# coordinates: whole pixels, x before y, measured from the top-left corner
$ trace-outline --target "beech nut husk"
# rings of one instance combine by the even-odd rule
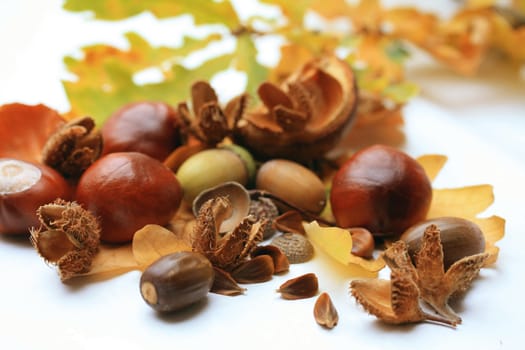
[[[335,146],[349,129],[354,116],[357,104],[357,89],[353,72],[348,64],[334,56],[326,55],[320,58],[312,60],[301,67],[279,86],[267,82],[260,85],[258,91],[262,104],[243,114],[234,131],[234,136],[238,143],[244,145],[258,158],[286,158],[304,162],[321,157]]]
[[[172,312],[186,307],[197,302],[206,297],[212,286],[214,277],[214,270],[211,263],[202,255],[195,252],[181,251],[164,256],[160,258],[147,268],[143,273],[140,280],[140,291],[142,296],[146,303],[158,312]]]
[[[427,220],[414,225],[406,230],[400,238],[407,243],[409,254],[413,260],[416,254],[420,249],[423,235],[426,228],[430,225],[435,225],[440,231],[440,237],[444,255],[443,262],[445,271],[455,262],[465,257],[481,253],[485,251],[485,239],[480,227],[473,222],[459,217],[441,217]]]

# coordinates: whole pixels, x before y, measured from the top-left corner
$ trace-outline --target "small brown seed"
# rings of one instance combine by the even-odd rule
[[[277,292],[281,293],[281,297],[285,299],[290,300],[309,298],[315,296],[318,291],[318,281],[317,276],[313,273],[308,273],[289,280],[282,284],[277,291]]]
[[[313,246],[308,239],[304,236],[300,234],[296,233],[285,233],[271,240],[271,244],[279,248],[287,257],[290,263],[292,264],[305,262],[309,260],[313,257],[314,250]]]
[[[288,259],[280,249],[275,246],[271,245],[266,245],[264,246],[259,246],[254,249],[251,253],[251,257],[253,258],[257,256],[263,255],[267,255],[271,257],[273,261],[274,267],[274,273],[276,274],[288,271],[290,263],[289,263]]]
[[[374,250],[375,246],[374,238],[370,231],[364,228],[350,228],[349,230],[351,234],[352,238],[352,248],[351,253],[354,255],[365,258],[371,258]]]
[[[330,329],[336,326],[339,320],[337,311],[328,293],[323,292],[318,298],[314,306],[314,317],[317,323],[322,326]]]
[[[231,276],[239,283],[256,283],[263,282],[267,281],[271,279],[274,273],[274,269],[273,260],[271,256],[267,255],[260,255],[244,262],[238,266],[231,272]]]
[[[210,292],[217,294],[229,296],[234,296],[239,295],[244,293],[246,289],[239,286],[237,283],[229,273],[217,267],[214,267],[214,281],[212,286]]]

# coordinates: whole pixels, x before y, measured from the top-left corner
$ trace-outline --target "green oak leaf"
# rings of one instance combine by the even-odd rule
[[[240,22],[236,12],[230,1],[196,0],[145,0],[141,1],[133,0],[65,0],[63,7],[64,9],[72,12],[83,12],[88,11],[92,13],[96,19],[107,20],[122,20],[139,14],[148,11],[155,15],[158,18],[164,18],[175,17],[187,14],[192,14],[196,25],[207,24],[223,24],[232,29],[237,28]]]

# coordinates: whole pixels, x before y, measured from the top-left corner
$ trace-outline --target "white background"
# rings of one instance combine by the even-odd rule
[[[308,264],[293,265],[289,273],[262,284],[249,285],[246,295],[233,298],[210,295],[206,302],[188,312],[166,317],[157,316],[141,299],[138,288],[139,272],[132,272],[111,280],[87,284],[64,285],[58,279],[54,270],[44,264],[27,242],[0,237],[0,348],[5,349],[94,349],[217,348],[246,349],[257,348],[388,349],[416,348],[427,349],[516,349],[522,347],[523,313],[525,226],[524,212],[525,185],[525,80],[518,70],[491,61],[484,64],[479,75],[472,78],[459,77],[422,54],[416,54],[407,71],[408,76],[421,87],[421,95],[410,102],[405,109],[405,150],[413,156],[431,153],[445,154],[450,158],[434,185],[441,188],[488,183],[494,185],[496,201],[484,215],[497,214],[507,219],[506,237],[498,244],[501,249],[500,257],[495,268],[484,269],[465,299],[455,306],[463,319],[463,324],[454,329],[428,324],[393,327],[382,324],[362,311],[347,292],[350,275],[320,253]],[[69,106],[59,79],[69,78],[61,62],[65,54],[78,54],[81,46],[98,41],[124,46],[123,31],[138,30],[155,44],[177,45],[171,21],[160,22],[147,15],[119,23],[94,22],[87,17],[61,11],[61,0],[2,0],[0,4],[0,104],[13,102],[44,103],[61,111],[67,111]],[[322,289],[332,295],[340,316],[339,326],[330,331],[321,328],[313,321],[312,310],[314,300],[282,301],[274,290],[287,279],[307,272],[317,272]],[[451,1],[435,1],[431,6],[442,14],[451,13]],[[177,27],[190,29],[190,22],[182,19]]]

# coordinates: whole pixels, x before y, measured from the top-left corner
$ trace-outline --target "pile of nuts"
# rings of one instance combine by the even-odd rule
[[[144,270],[140,282],[140,292],[146,303],[159,312],[173,312],[201,300],[210,292],[228,295],[241,294],[244,289],[239,284],[265,282],[274,274],[288,271],[290,264],[308,261],[313,256],[313,247],[305,236],[301,223],[305,220],[350,229],[355,243],[351,253],[366,258],[371,258],[376,241],[406,239],[411,254],[418,250],[426,223],[422,225],[432,200],[432,187],[422,167],[411,157],[393,148],[378,144],[359,151],[340,165],[329,180],[329,190],[315,165],[343,136],[351,123],[357,102],[353,73],[346,64],[332,57],[324,57],[303,67],[280,86],[264,83],[259,90],[262,105],[248,111],[245,95],[240,96],[222,107],[209,83],[197,82],[192,88],[192,104],[181,103],[176,109],[162,102],[137,102],[121,107],[99,129],[88,116],[66,122],[49,112],[53,120],[38,158],[14,159],[9,150],[0,150],[0,232],[4,234],[31,234],[31,242],[46,261],[56,264],[63,281],[88,271],[99,244],[125,244],[131,242],[135,233],[149,223],[164,226],[186,239],[192,251],[180,251],[162,257]],[[468,232],[464,252],[457,253],[457,245],[442,237],[448,267],[465,256],[484,251],[483,235],[469,224],[452,218],[431,223],[441,226],[445,235],[458,227]],[[310,273],[288,280],[277,289],[284,299],[310,298],[318,294],[318,277]],[[315,304],[314,313],[317,323],[329,328],[337,325],[338,315],[327,293],[321,293]],[[192,223],[180,231],[171,222],[182,211],[193,213]],[[20,109],[21,104],[2,106],[2,117]],[[324,212],[329,201],[335,223]],[[266,246],[261,243],[273,239]]]

